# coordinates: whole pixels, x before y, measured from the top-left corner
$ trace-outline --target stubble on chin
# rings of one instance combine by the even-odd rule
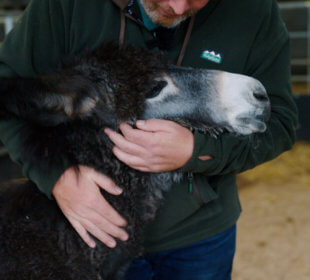
[[[184,13],[185,14],[174,16],[167,16],[163,15],[160,11],[161,8],[164,8],[166,12],[170,14],[174,14],[174,12],[171,8],[167,8],[161,7],[158,3],[147,0],[141,0],[141,3],[146,13],[151,20],[157,25],[163,26],[168,28],[172,28],[176,26],[186,19],[191,16],[195,13],[195,11],[189,10]]]

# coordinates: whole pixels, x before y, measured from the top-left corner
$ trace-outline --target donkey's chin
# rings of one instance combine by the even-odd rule
[[[238,124],[235,124],[232,129],[229,129],[230,132],[234,132],[238,134],[244,135],[248,135],[254,133],[262,133],[266,131],[267,127],[264,121],[263,121],[259,119],[241,118],[242,119],[238,119]]]

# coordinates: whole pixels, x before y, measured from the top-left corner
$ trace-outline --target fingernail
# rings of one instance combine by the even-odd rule
[[[114,248],[116,246],[116,242],[111,240],[109,241],[108,242],[108,246],[112,248]]]
[[[115,189],[118,194],[121,194],[123,191],[123,189],[118,186],[115,186]]]
[[[126,220],[122,219],[119,224],[120,227],[126,227],[128,224]]]
[[[124,234],[123,236],[122,234],[121,240],[123,241],[127,241],[129,237],[128,234]]]
[[[107,135],[109,132],[111,132],[111,129],[107,128],[105,128],[104,131]]]
[[[145,121],[143,120],[139,120],[136,122],[136,126],[144,126],[145,125]]]
[[[96,243],[94,242],[92,242],[88,245],[92,248],[95,248],[96,247]]]

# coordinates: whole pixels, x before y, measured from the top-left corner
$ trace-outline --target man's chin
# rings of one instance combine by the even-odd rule
[[[186,14],[178,16],[168,15],[171,13],[172,15],[172,11],[168,9],[166,10],[155,3],[151,3],[145,0],[141,0],[141,4],[142,4],[144,10],[149,18],[157,25],[162,26],[168,28],[173,28],[180,24],[183,21],[187,19],[190,15]]]
[[[186,20],[186,17],[181,17],[172,19],[167,17],[157,17],[152,19],[152,21],[157,25],[162,26],[168,28],[173,28],[175,27],[185,20]]]

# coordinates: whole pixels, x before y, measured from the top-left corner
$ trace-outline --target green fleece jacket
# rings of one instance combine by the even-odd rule
[[[201,202],[188,190],[189,183],[187,177],[179,184],[173,186],[170,192],[166,194],[155,220],[148,227],[145,234],[145,247],[148,252],[174,248],[206,238],[221,232],[236,223],[241,211],[236,184],[236,174],[273,158],[292,147],[295,137],[295,130],[297,123],[297,114],[291,93],[288,33],[279,15],[279,11],[275,0],[211,0],[197,15],[182,66],[217,69],[253,76],[261,81],[266,88],[271,101],[271,117],[265,133],[242,136],[224,134],[217,139],[195,132],[194,139],[195,143],[192,157],[182,169],[186,173],[193,173],[193,182],[199,192]],[[0,53],[0,76],[33,76],[52,71],[63,57],[87,48],[94,49],[104,42],[118,40],[120,27],[120,8],[111,0],[33,0],[26,10],[23,16],[1,46]],[[36,183],[41,191],[50,197],[55,182],[70,164],[64,157],[62,166],[56,166],[47,174],[41,174],[30,158],[25,158],[21,151],[20,143],[23,136],[23,131],[28,124],[20,120],[0,121],[0,138],[7,147],[12,159],[22,165],[24,174]],[[153,33],[127,17],[125,43],[147,48],[147,42],[153,39]],[[167,51],[167,55],[172,62],[176,62],[187,30],[188,20],[175,29],[172,47]],[[205,51],[219,53],[222,61],[213,61],[202,57]],[[211,155],[212,159],[205,161],[199,159],[198,155]],[[139,16],[139,9],[136,2],[133,8]],[[123,0],[116,1],[125,7]]]

